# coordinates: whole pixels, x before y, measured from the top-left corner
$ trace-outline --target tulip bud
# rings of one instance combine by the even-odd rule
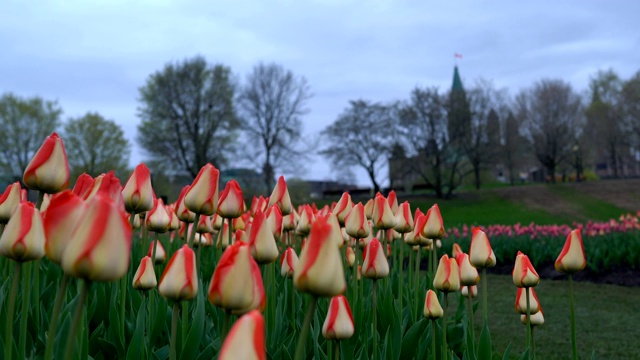
[[[461,294],[466,297],[476,298],[478,290],[476,285],[472,285],[474,286],[462,286],[461,290]]]
[[[218,204],[219,180],[220,172],[212,164],[208,163],[201,168],[197,176],[186,193],[184,198],[184,202],[187,209],[195,213],[210,216],[216,213]]]
[[[344,192],[335,207],[333,211],[337,218],[341,226],[345,226],[345,219],[347,215],[353,207],[353,203],[350,196],[348,192]]]
[[[212,217],[211,221],[211,225],[214,230],[220,230],[224,221],[224,219],[220,216],[218,214],[214,214]]]
[[[289,246],[283,253],[280,260],[281,272],[281,276],[290,278],[293,277],[294,270],[298,263],[298,257],[294,249]]]
[[[233,219],[232,222],[232,230],[244,230],[246,225],[245,226],[245,221],[243,218],[243,216],[239,216],[239,217]],[[283,219],[283,230],[284,228],[284,217]]]
[[[266,360],[265,329],[264,320],[262,315],[259,311],[255,310],[244,315],[238,319],[231,329],[222,346],[218,359],[221,360],[234,360],[238,359],[249,360]]]
[[[148,230],[158,233],[164,233],[168,231],[171,224],[171,220],[170,216],[167,212],[162,199],[158,198],[153,200],[153,207],[146,216],[146,225]]]
[[[89,174],[83,173],[78,177],[74,186],[72,192],[80,197],[85,200],[86,200],[90,193],[93,187],[94,180]]]
[[[265,217],[265,214],[261,211],[257,211],[253,220],[249,237],[249,243],[253,257],[260,264],[266,264],[274,262],[278,258],[279,252],[271,229]]]
[[[233,180],[228,181],[224,189],[220,194],[217,214],[225,218],[237,218],[241,216],[244,211],[244,204],[243,193],[238,183],[234,178]]]
[[[21,187],[19,182],[15,182],[7,187],[5,191],[0,198],[0,223],[5,224],[8,222],[12,214],[18,205],[21,201]]]
[[[184,201],[187,193],[190,189],[190,185],[186,185],[181,191],[181,192],[176,203],[175,213],[178,219],[183,222],[190,223],[195,222],[195,217],[196,217],[195,213],[189,210],[186,206]]]
[[[208,291],[208,299],[211,304],[215,306],[221,307],[229,311],[246,309],[252,304],[253,298],[254,281],[258,281],[254,277],[253,268],[259,268],[251,256],[249,246],[241,242],[236,242],[225,250],[214,272]]]
[[[377,194],[374,199],[372,211],[372,217],[371,219],[375,227],[381,229],[386,229],[393,228],[396,224],[395,216],[390,207],[386,199],[381,194]]]
[[[363,275],[368,278],[375,279],[379,279],[388,276],[389,272],[389,266],[382,245],[377,238],[373,238],[371,242],[366,245],[364,252],[364,258],[362,267]]]
[[[290,214],[285,216],[283,216],[282,223],[282,230],[285,231],[291,231],[295,230],[296,226],[295,215],[295,211]]]
[[[347,264],[350,268],[351,267],[354,265],[356,259],[356,255],[352,247],[347,247],[346,252],[346,258]]]
[[[170,219],[170,224],[168,230],[169,231],[174,231],[179,229],[180,227],[180,221],[177,216],[176,213],[175,209],[173,205],[165,205],[165,209]]]
[[[213,246],[213,239],[211,235],[211,233],[200,233],[196,232],[194,236],[193,246],[196,247],[208,247]]]
[[[419,214],[415,219],[415,223],[414,227],[413,236],[414,239],[413,242],[421,246],[431,246],[433,242],[433,239],[425,237],[423,234],[423,230],[426,225],[427,221],[427,217],[423,214]]]
[[[458,291],[460,288],[460,280],[459,269],[456,260],[450,258],[445,254],[440,259],[433,282],[434,288],[445,293]]]
[[[196,226],[196,232],[201,234],[206,233],[212,233],[214,230],[212,224],[212,218],[211,216],[201,215],[199,219],[198,223]]]
[[[59,265],[61,263],[63,254],[68,243],[75,228],[86,211],[86,202],[68,190],[66,190],[53,196],[50,202],[49,209],[43,218],[43,222],[45,238],[45,251],[48,258],[53,262]]]
[[[308,205],[304,205],[300,214],[300,218],[298,221],[296,228],[296,233],[302,235],[307,235],[311,228],[311,224],[314,220],[314,216],[311,207]]]
[[[247,244],[249,243],[248,234],[243,230],[236,230],[235,233],[235,241],[238,242],[243,242]]]
[[[400,233],[408,233],[412,231],[414,227],[414,220],[411,213],[410,204],[406,201],[399,205],[395,215],[396,224],[394,230]]]
[[[364,212],[367,219],[371,220],[372,218],[373,213],[374,199],[370,199],[365,203],[364,208]]]
[[[365,214],[365,209],[362,203],[357,203],[352,209],[345,218],[345,229],[348,235],[357,239],[360,238],[364,238],[368,236],[370,232],[370,228],[367,221]]]
[[[285,181],[283,176],[280,176],[275,187],[272,192],[269,201],[268,206],[277,205],[281,211],[282,215],[289,215],[293,209],[288,190],[287,185]]]
[[[23,181],[26,187],[46,193],[56,193],[66,189],[69,183],[70,172],[66,153],[62,139],[54,131],[44,142],[36,152],[26,168],[23,177]]]
[[[544,324],[544,317],[543,312],[541,308],[539,308],[539,311],[534,314],[530,314],[530,326],[540,326]],[[525,326],[527,323],[527,316],[525,315],[521,315],[521,321]]]
[[[475,267],[481,269],[495,266],[496,262],[495,254],[492,249],[488,238],[485,232],[476,227],[472,231],[472,236],[469,254],[471,264]]]
[[[275,205],[271,205],[267,210],[265,214],[269,227],[272,231],[274,240],[279,241],[282,236],[282,220],[283,218],[279,208]]]
[[[395,190],[391,190],[388,194],[387,197],[387,201],[393,214],[396,214],[399,206],[397,196]]]
[[[422,236],[428,239],[434,239],[432,240],[440,239],[444,236],[445,230],[444,231],[443,221],[438,205],[434,204],[427,212],[426,217],[426,221],[424,226],[421,231]]]
[[[150,171],[144,163],[140,163],[135,169],[128,180],[122,192],[126,211],[130,213],[140,213],[148,211],[152,209],[154,204],[155,195],[151,184]]]
[[[114,171],[111,171],[100,175],[94,179],[93,185],[91,190],[85,199],[87,201],[98,195],[103,195],[112,200],[119,211],[124,212],[125,208],[122,192],[122,188],[120,180],[115,175]]]
[[[147,255],[148,257],[152,257],[153,256],[153,252],[154,246],[156,247],[155,252],[154,264],[155,263],[163,263],[166,259],[166,253],[164,248],[162,244],[159,240],[155,240],[151,242]]]
[[[198,280],[196,268],[195,252],[185,244],[178,250],[174,253],[166,267],[161,277],[158,288],[159,293],[164,297],[175,302],[192,299],[196,297],[198,289]]]
[[[346,289],[346,285],[340,252],[331,238],[332,228],[325,217],[318,217],[313,224],[307,244],[302,250],[298,265],[294,270],[294,284],[297,289],[304,292],[308,292],[316,296],[331,297],[343,293]]]
[[[63,253],[61,261],[62,268],[66,274],[74,277],[86,279],[93,281],[114,281],[119,279],[127,273],[130,263],[132,231],[129,224],[114,202],[103,194],[99,194],[88,201],[86,211],[79,220]]]
[[[460,274],[460,279],[461,285],[468,286],[477,285],[480,279],[477,269],[471,265],[468,254],[460,252],[462,253],[458,253],[457,257],[455,258],[459,268]]]
[[[587,265],[583,242],[581,235],[581,229],[575,229],[568,235],[564,246],[555,263],[555,267],[558,272],[570,274],[582,271]]]
[[[45,254],[45,237],[42,218],[39,211],[35,208],[34,204],[27,202],[22,202],[16,208],[12,216],[4,230],[0,238],[0,255],[1,255],[19,262],[23,262],[35,260],[42,258]]]
[[[441,318],[445,314],[439,302],[437,294],[433,290],[429,289],[426,294],[424,308],[423,312],[425,317],[432,320]]]
[[[349,339],[354,333],[354,323],[352,313],[347,298],[342,295],[338,295],[331,298],[329,309],[322,328],[322,333],[325,339],[330,340],[342,340]]]
[[[515,264],[512,274],[513,280],[514,285],[518,287],[533,287],[537,285],[540,280],[539,276],[535,270],[528,257],[528,256],[519,251],[516,257]]]
[[[133,288],[137,290],[149,290],[155,288],[157,284],[157,282],[152,262],[152,260],[149,256],[145,256],[141,261],[139,266],[134,276],[133,281]]]
[[[459,244],[455,243],[452,246],[452,248],[451,257],[457,259],[458,255],[459,254],[464,253],[461,248]]]
[[[327,219],[327,222],[331,225],[332,229],[332,232],[331,237],[333,241],[340,250],[344,244],[344,237],[343,239],[341,228],[338,221],[336,216],[332,213],[328,213],[328,214],[323,216]]]
[[[516,312],[520,314],[527,314],[526,298],[526,294],[523,289],[528,289],[529,293],[529,308],[530,314],[534,314],[538,312],[540,307],[538,298],[533,288],[531,287],[525,288],[519,287],[517,290],[516,298],[514,307]]]

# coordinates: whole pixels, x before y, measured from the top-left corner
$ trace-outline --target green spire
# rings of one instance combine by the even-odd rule
[[[454,74],[453,78],[452,91],[464,91],[464,90],[457,66],[455,66],[454,69]]]

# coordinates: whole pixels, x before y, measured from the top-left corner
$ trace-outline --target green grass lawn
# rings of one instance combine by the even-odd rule
[[[479,192],[477,196],[472,200],[461,198],[457,198],[446,200],[439,200],[435,199],[429,200],[414,200],[410,201],[413,210],[417,207],[425,211],[435,203],[438,203],[445,224],[445,228],[459,226],[463,224],[472,225],[511,224],[521,223],[526,224],[533,222],[540,224],[546,224],[569,223],[570,220],[553,215],[543,210],[531,209],[520,204],[488,192]]]
[[[596,359],[626,359],[637,358],[637,346],[640,335],[640,317],[637,306],[640,295],[640,288],[629,288],[620,286],[582,282],[575,282],[577,336],[579,357],[587,360],[594,351]],[[536,359],[571,359],[570,320],[568,290],[568,282],[563,280],[543,280],[535,289],[544,312],[545,324],[535,329]],[[506,348],[510,345],[510,359],[519,359],[525,347],[526,330],[514,308],[516,289],[509,275],[489,275],[488,279],[489,325],[494,353],[494,359],[501,359]],[[482,309],[480,303],[474,317],[477,339],[482,325]],[[455,308],[455,302],[449,309],[453,315]]]
[[[613,204],[581,192],[574,187],[567,186],[563,184],[561,184],[547,186],[547,189],[555,195],[562,199],[575,205],[587,220],[588,219],[607,220],[612,218],[616,218],[620,215],[628,211]]]

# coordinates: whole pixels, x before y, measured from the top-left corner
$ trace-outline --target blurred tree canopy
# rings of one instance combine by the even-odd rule
[[[139,115],[142,120],[138,127],[137,140],[151,160],[164,163],[168,171],[181,174],[187,174],[194,178],[202,166],[210,162],[219,169],[229,161],[235,149],[239,124],[234,105],[235,87],[230,68],[220,64],[209,65],[204,58],[200,56],[174,64],[166,64],[164,69],[149,76],[145,85],[139,89],[140,95]]]
[[[85,172],[93,177],[114,170],[117,176],[122,179],[126,179],[129,174],[128,168],[130,153],[130,145],[121,127],[112,120],[106,119],[99,114],[90,112],[81,117],[72,118],[64,124],[63,135],[72,177],[72,181],[79,175]]]
[[[0,168],[7,177],[8,182],[21,180],[25,169],[35,153],[47,137],[56,130],[60,123],[61,109],[55,101],[47,101],[39,97],[24,98],[10,93],[4,93],[0,99],[0,127],[3,133],[0,137]]]

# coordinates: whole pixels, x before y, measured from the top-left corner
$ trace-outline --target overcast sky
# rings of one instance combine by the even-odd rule
[[[445,90],[451,84],[455,52],[464,55],[458,62],[464,84],[470,85],[479,77],[491,79],[497,87],[506,87],[513,94],[543,78],[561,78],[583,91],[591,75],[598,70],[612,68],[625,79],[640,69],[640,1],[378,1],[372,0],[344,1],[50,1],[5,0],[0,3],[0,93],[13,92],[23,96],[39,96],[58,101],[64,112],[64,120],[94,111],[119,123],[133,143],[139,121],[136,115],[138,91],[150,74],[167,64],[202,54],[211,63],[225,63],[242,81],[257,62],[276,62],[306,78],[314,95],[308,105],[310,112],[304,119],[304,132],[308,135],[316,134],[332,122],[351,100],[360,98],[383,102],[407,98],[413,87],[436,85]],[[319,158],[303,176],[310,179],[336,178],[328,164]],[[141,150],[134,145],[130,163],[134,166],[145,158]],[[363,172],[356,172],[358,184],[370,184]]]

